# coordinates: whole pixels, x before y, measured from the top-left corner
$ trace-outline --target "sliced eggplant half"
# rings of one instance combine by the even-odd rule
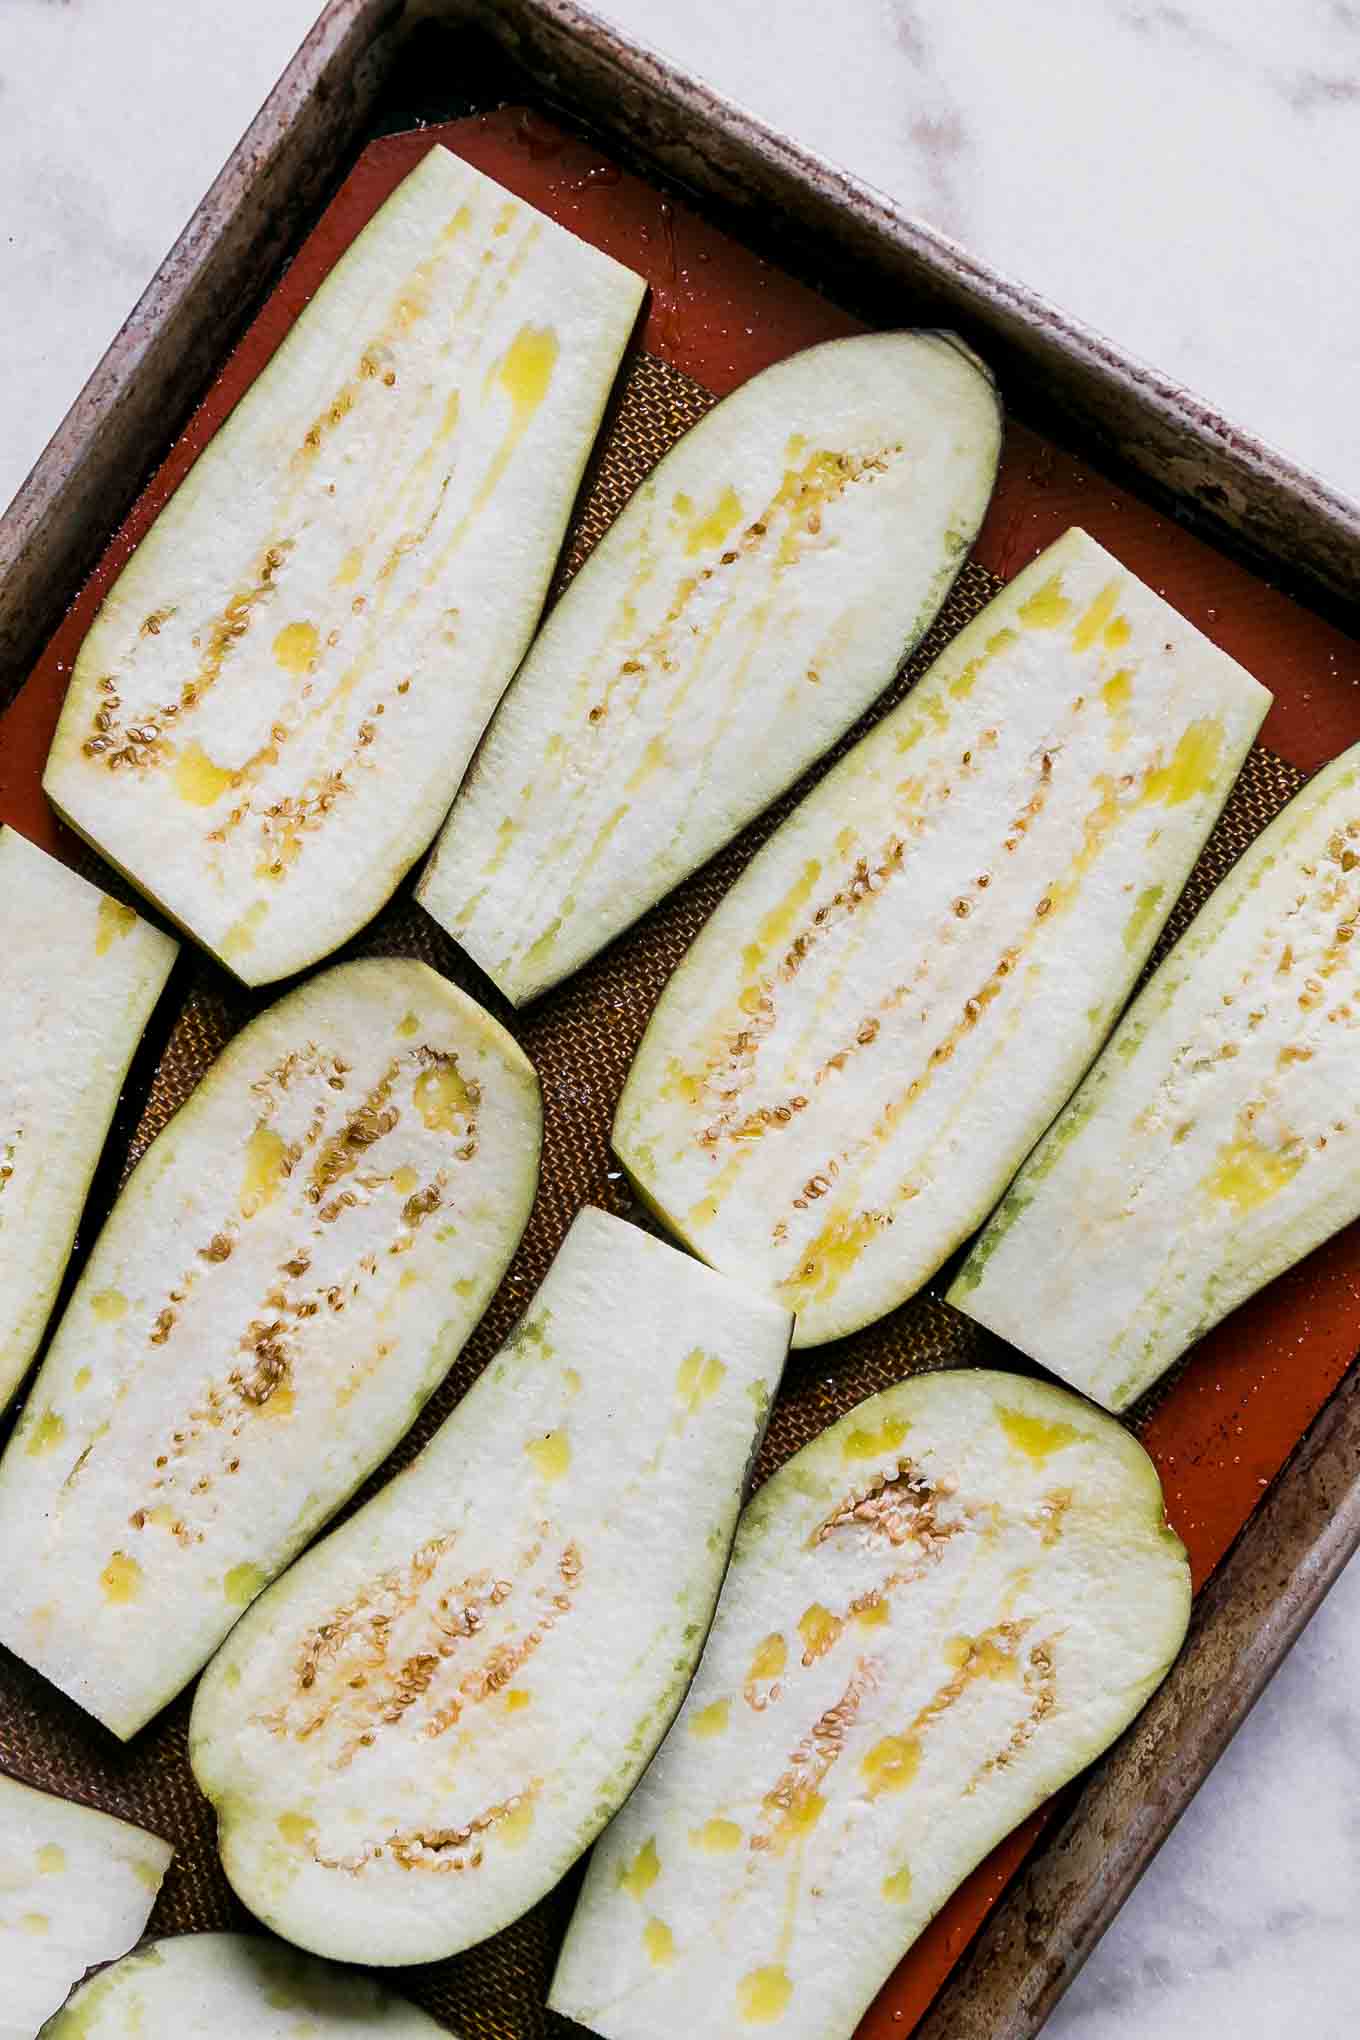
[[[135,1826],[0,1775],[0,2040],[34,2040],[35,2034],[92,1966],[121,1957],[142,1935],[173,1852],[170,1844]]]
[[[341,259],[132,556],[82,645],[43,784],[60,813],[177,922],[249,984],[267,983],[326,956],[379,908],[437,830],[484,726],[529,641],[643,287],[640,279],[436,145]]]
[[[1183,1548],[1166,1524],[1158,1475],[1140,1446],[1111,1420],[1063,1390],[999,1373],[963,1371],[917,1377],[867,1401],[801,1451],[762,1488],[743,1516],[712,1634],[684,1709],[648,1773],[595,1852],[561,1957],[549,2003],[609,2040],[680,2040],[770,2027],[785,2040],[846,2040],[892,1967],[969,1871],[1017,1824],[1105,1748],[1136,1714],[1169,1669],[1185,1634],[1191,1589]]]
[[[78,1223],[127,1070],[177,954],[176,942],[6,826],[0,829],[0,1230],[0,1409],[13,1395],[38,1348],[73,1245]]]
[[[480,1940],[518,1917],[563,1875],[625,1798],[674,1716],[704,1644],[737,1517],[744,1478],[782,1368],[789,1315],[622,1221],[590,1209],[579,1215],[520,1329],[411,1468],[294,1569],[250,1612],[203,1677],[191,1721],[190,1752],[196,1778],[215,1805],[226,1874],[252,1911],[289,1941],[381,1966],[438,1959]]]
[[[992,492],[1002,424],[994,385],[981,363],[947,333],[903,332],[852,338],[816,346],[756,376],[693,428],[640,488],[552,614],[502,705],[419,885],[421,902],[517,1004],[569,974],[725,843],[838,739],[883,688],[934,619],[971,545]]]
[[[0,1467],[0,1548],[24,1559],[0,1570],[0,1639],[122,1737],[134,1732],[190,1680],[243,1610],[396,1443],[454,1359],[499,1282],[527,1220],[536,1184],[541,1119],[537,1080],[520,1050],[489,1016],[425,965],[402,960],[343,965],[289,995],[238,1035],[140,1162],[103,1227]]]
[[[322,1963],[262,1938],[226,1933],[201,1933],[153,1942],[84,1985],[42,2030],[42,2040],[351,2040],[372,2034],[384,2040],[439,2040],[451,2030],[386,1991],[371,1978]]]
[[[1360,1096],[1351,1034],[1360,1038],[1360,779],[1360,746],[1323,770],[1266,829],[1234,868],[1130,1009],[1095,1067],[1018,1177],[949,1291],[949,1300],[1111,1409],[1124,1409],[1216,1321],[1360,1213]]]
[[[985,1217],[1089,1064],[1126,999],[1221,807],[1271,696],[1082,532],[1073,529],[1038,558],[959,635],[908,697],[794,811],[724,899],[665,988],[630,1074],[616,1117],[613,1143],[639,1189],[671,1228],[714,1265],[757,1285],[796,1311],[795,1345],[815,1345],[872,1321],[914,1293]]]

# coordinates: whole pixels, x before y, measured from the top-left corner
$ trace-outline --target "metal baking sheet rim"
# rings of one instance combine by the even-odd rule
[[[8,698],[222,355],[241,318],[327,193],[407,32],[424,20],[485,31],[549,94],[732,213],[777,204],[786,218],[870,270],[880,284],[924,293],[980,341],[1008,387],[1041,404],[1060,395],[1069,423],[1293,578],[1305,578],[1349,604],[1360,597],[1360,507],[1216,415],[1210,408],[893,208],[865,185],[800,150],[568,0],[331,0],[100,363],[0,523],[0,703]],[[1197,1603],[1190,1639],[1172,1675],[1132,1730],[1088,1780],[1062,1824],[1024,1866],[917,2030],[918,2040],[1020,2040],[1036,2033],[1360,1541],[1360,1375],[1354,1367],[1295,1451]]]

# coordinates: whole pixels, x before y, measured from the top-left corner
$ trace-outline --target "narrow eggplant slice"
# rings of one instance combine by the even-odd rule
[[[439,1959],[484,1938],[520,1915],[564,1874],[627,1795],[678,1708],[709,1627],[751,1459],[788,1347],[789,1315],[618,1219],[590,1209],[579,1215],[520,1329],[411,1468],[285,1577],[237,1628],[202,1680],[190,1728],[194,1774],[215,1805],[226,1874],[253,1912],[295,1944],[380,1965]]]
[[[1157,1474],[1141,1447],[1114,1422],[1064,1391],[1006,1374],[963,1371],[917,1377],[865,1402],[789,1461],[746,1509],[704,1661],[678,1721],[648,1773],[597,1849],[568,1934],[549,2003],[610,2040],[678,2040],[771,2027],[785,2040],[847,2040],[886,1975],[964,1877],[1002,1837],[1113,1741],[1163,1679],[1185,1636],[1191,1588],[1183,1549],[1166,1524]]]
[[[41,2040],[355,2040],[358,2034],[388,2040],[441,2040],[450,2030],[356,1971],[335,1968],[261,1938],[227,1933],[201,1933],[153,1942],[87,1983],[42,2031]]]
[[[127,1070],[177,954],[177,944],[8,827],[0,828],[0,1242],[0,1409],[11,1399],[38,1348],[73,1245],[76,1229]]]
[[[1127,997],[1221,807],[1271,696],[1083,533],[1073,529],[1038,558],[959,635],[908,697],[800,804],[723,900],[665,989],[630,1074],[615,1121],[614,1145],[640,1191],[674,1230],[714,1265],[758,1285],[797,1312],[794,1345],[815,1345],[872,1321],[914,1293],[985,1217],[1089,1064]]]
[[[1267,828],[1237,864],[1131,1008],[1095,1067],[1018,1177],[949,1291],[949,1300],[1111,1409],[1124,1409],[1216,1321],[1360,1213],[1360,1127],[1353,1090],[1360,988],[1360,758],[1357,746],[1322,771]]]
[[[642,281],[446,151],[434,146],[347,252],[144,539],[103,605],[79,657],[43,784],[60,813],[184,928],[249,984],[265,984],[328,955],[379,908],[437,830],[485,724],[531,637],[589,452],[642,295]]]
[[[764,372],[726,399],[663,460],[606,536],[550,618],[500,709],[420,884],[421,902],[517,1004],[576,969],[731,837],[837,740],[880,691],[934,619],[969,549],[989,500],[999,457],[1001,418],[993,382],[980,362],[948,334],[904,331],[823,343]]]
[[[122,1737],[134,1732],[190,1680],[240,1614],[400,1438],[454,1359],[498,1284],[529,1215],[536,1183],[541,1120],[537,1080],[519,1048],[483,1011],[422,963],[389,961],[346,964],[283,999],[237,1036],[135,1169],[92,1252],[0,1468],[0,1548],[24,1559],[0,1570],[0,1639]]]
[[[157,1836],[101,1812],[52,1796],[0,1775],[0,2040],[30,2040],[92,1966],[121,1956],[140,1939],[174,1851]]]

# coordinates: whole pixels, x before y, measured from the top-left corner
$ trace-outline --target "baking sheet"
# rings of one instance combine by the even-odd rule
[[[568,571],[664,446],[724,389],[801,344],[855,328],[852,320],[541,117],[511,110],[458,123],[437,137],[648,276],[654,288],[641,350],[579,519]],[[1360,663],[1354,643],[1019,426],[1011,428],[998,498],[944,624],[952,629],[1069,522],[1079,521],[1277,691],[1277,704],[1200,878],[1220,872],[1314,764],[1360,733],[1354,698]],[[1360,1335],[1355,1289],[1360,1243],[1346,1235],[1207,1340],[1193,1363],[1134,1415],[1162,1469],[1172,1515],[1204,1580],[1283,1459],[1344,1371]],[[626,1208],[606,1147],[607,1119],[643,1021],[670,967],[787,802],[577,979],[511,1023],[543,1072],[549,1129],[543,1189],[527,1241],[486,1323],[400,1456],[426,1437],[530,1295],[576,1206],[586,1199]],[[266,359],[335,257],[431,140],[433,132],[381,140],[368,150],[125,527],[0,730],[0,814],[76,861],[87,855],[56,829],[37,796],[37,779],[71,659],[104,586],[202,444]],[[0,1677],[0,1755],[8,1768],[146,1821],[180,1841],[184,1854],[162,1900],[161,1928],[218,1925],[241,1916],[217,1874],[206,1807],[196,1800],[183,1758],[183,1704],[125,1751],[7,1659]],[[871,1388],[918,1365],[1004,1358],[1005,1349],[927,1294],[870,1332],[794,1360],[761,1471]],[[535,2015],[561,1902],[551,1900],[523,1929],[418,1979],[412,1994],[456,2016],[468,2034],[522,2035],[565,2028]],[[125,1116],[111,1154],[111,1170],[150,1135],[230,1030],[257,1005],[198,957],[177,982],[187,1001],[163,1054],[143,1062],[150,1097],[135,1129]],[[907,2033],[1032,1837],[1021,1835],[980,1871],[922,1940],[863,2027],[866,2034]],[[400,900],[356,946],[425,954],[507,1019],[503,1005],[416,908]]]

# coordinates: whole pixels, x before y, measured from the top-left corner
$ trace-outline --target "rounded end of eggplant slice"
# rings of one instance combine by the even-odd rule
[[[80,1985],[63,2006],[42,2028],[39,2040],[201,2040],[343,2040],[358,2030],[390,2040],[432,2040],[449,2029],[356,1970],[324,1963],[258,1935],[208,1932],[152,1940]]]

